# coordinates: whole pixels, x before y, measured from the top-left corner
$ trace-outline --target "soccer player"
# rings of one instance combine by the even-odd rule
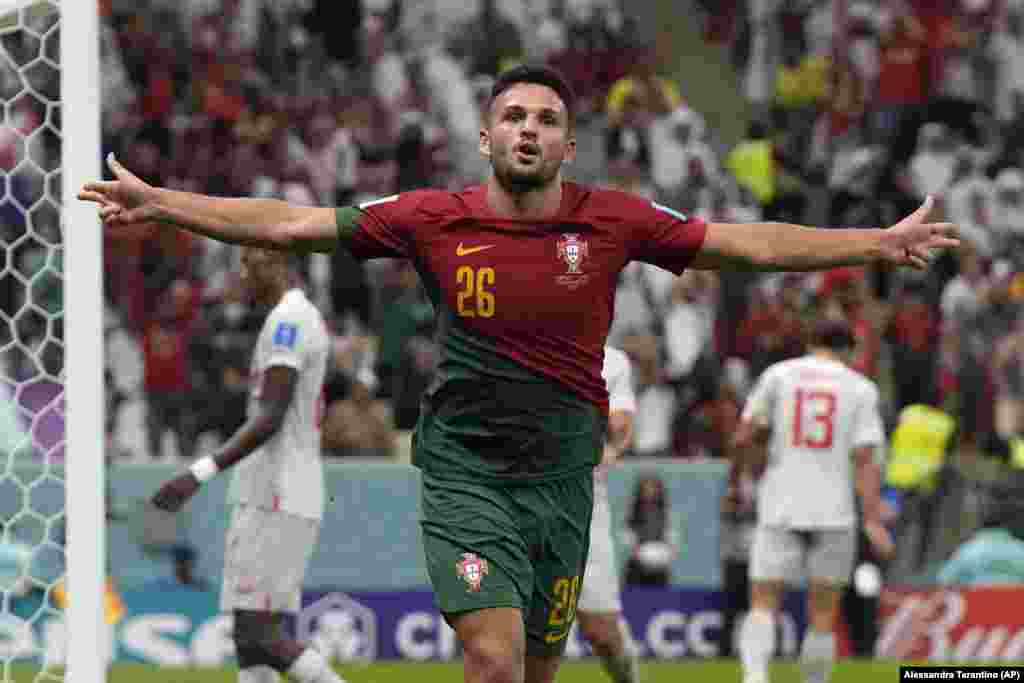
[[[284,613],[298,611],[305,570],[317,540],[323,511],[324,487],[320,448],[321,392],[326,370],[330,339],[322,316],[301,289],[292,286],[291,254],[251,247],[243,250],[241,275],[247,294],[256,303],[272,307],[260,331],[251,366],[251,388],[247,420],[215,454],[197,459],[186,472],[164,484],[152,500],[158,508],[176,512],[208,480],[227,468],[234,468],[228,499],[234,506],[227,536],[220,607],[234,616],[234,640],[239,668],[239,683],[273,683],[281,671],[304,683],[341,683],[318,650],[285,638],[281,632]]]
[[[609,396],[608,434],[600,466],[594,470],[594,505],[590,530],[590,546],[577,609],[580,630],[615,683],[639,683],[637,658],[619,625],[622,611],[617,567],[612,539],[611,513],[607,484],[607,469],[617,461],[630,442],[636,405],[629,358],[621,350],[605,346],[602,375],[606,383]]]
[[[679,274],[688,267],[706,269],[809,270],[873,262],[927,268],[933,250],[959,245],[952,224],[925,222],[932,200],[890,229],[821,230],[786,224],[708,224],[627,193],[592,189],[562,180],[561,167],[575,157],[574,98],[564,79],[550,68],[522,65],[497,77],[479,140],[493,171],[485,183],[459,192],[416,190],[355,206],[339,208],[307,207],[269,199],[219,198],[152,187],[110,158],[115,180],[85,183],[78,197],[98,204],[103,223],[112,231],[155,222],[229,242],[303,252],[347,249],[355,258],[404,257],[414,262],[436,307],[442,356],[435,380],[425,393],[415,436],[413,462],[422,471],[422,531],[427,566],[438,605],[463,645],[464,676],[467,683],[552,682],[574,617],[587,551],[592,504],[592,470],[601,457],[608,394],[600,372],[618,273],[630,260],[646,261]]]
[[[809,624],[801,648],[801,663],[808,683],[825,683],[829,678],[835,655],[834,625],[842,588],[851,574],[858,534],[854,489],[859,494],[864,531],[881,557],[892,554],[892,542],[881,520],[879,452],[884,440],[877,385],[848,366],[856,342],[846,322],[825,321],[815,327],[808,355],[774,364],[763,372],[747,400],[733,444],[743,452],[768,440],[768,460],[758,487],[757,518],[750,565],[751,609],[741,629],[739,648],[745,683],[764,683],[775,646],[775,616],[785,584],[807,574]]]

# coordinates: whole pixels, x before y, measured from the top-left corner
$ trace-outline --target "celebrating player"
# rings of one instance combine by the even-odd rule
[[[769,661],[775,649],[775,616],[785,584],[806,574],[809,583],[808,598],[809,625],[800,650],[807,683],[826,683],[836,654],[833,632],[841,590],[851,574],[858,537],[854,487],[859,495],[864,530],[881,557],[890,555],[894,546],[881,520],[879,448],[885,439],[878,407],[878,389],[872,381],[846,366],[855,341],[846,323],[830,321],[817,325],[808,355],[771,365],[762,374],[747,401],[733,446],[746,450],[769,439],[768,460],[758,488],[757,522],[750,565],[751,609],[740,631],[740,654],[745,683],[766,683]]]
[[[157,507],[176,512],[208,479],[237,464],[228,497],[235,507],[227,536],[220,610],[234,613],[234,643],[240,668],[239,683],[273,683],[281,671],[304,683],[341,683],[319,652],[281,636],[283,613],[298,611],[304,573],[318,537],[323,508],[324,488],[320,449],[321,392],[327,365],[329,338],[322,316],[300,289],[291,287],[290,254],[248,247],[242,255],[242,280],[249,296],[257,303],[273,306],[259,334],[251,368],[252,389],[246,422],[215,455],[199,458],[185,473],[163,485],[152,500]]]
[[[416,190],[350,208],[316,208],[263,199],[217,198],[150,186],[111,159],[115,180],[86,183],[78,197],[97,203],[105,225],[111,229],[157,221],[228,242],[304,252],[346,248],[355,258],[404,257],[413,260],[433,301],[440,322],[442,357],[435,380],[426,392],[415,435],[414,464],[422,470],[422,530],[427,566],[439,606],[463,645],[465,681],[472,683],[552,682],[574,618],[587,549],[592,508],[592,469],[600,460],[608,395],[600,371],[618,272],[632,259],[655,264],[678,274],[688,267],[711,269],[807,270],[879,261],[925,269],[934,250],[958,245],[953,225],[925,223],[932,200],[895,226],[884,230],[821,230],[785,224],[708,224],[632,195],[562,181],[561,167],[575,157],[574,96],[560,75],[548,68],[525,65],[502,73],[494,84],[479,148],[493,168],[487,183],[459,192]]]
[[[608,435],[601,464],[594,472],[594,505],[590,531],[590,543],[583,583],[580,593],[577,614],[581,631],[615,683],[639,683],[637,657],[624,637],[620,624],[622,610],[617,569],[612,541],[611,514],[607,484],[607,468],[616,462],[624,449],[630,445],[636,403],[633,389],[630,362],[626,354],[615,348],[605,346],[602,375],[606,383],[609,396],[609,414]]]

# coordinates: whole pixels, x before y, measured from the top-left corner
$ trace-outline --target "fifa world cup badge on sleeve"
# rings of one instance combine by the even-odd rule
[[[276,328],[273,337],[273,346],[293,349],[296,343],[298,335],[298,328],[295,324],[280,322]]]
[[[567,265],[567,273],[555,278],[558,283],[573,289],[585,284],[590,276],[581,272],[581,267],[589,252],[588,241],[580,239],[580,235],[575,233],[566,233],[556,244],[559,259]]]
[[[467,584],[467,592],[479,592],[482,579],[489,573],[489,569],[487,560],[480,558],[475,554],[471,553],[463,553],[462,558],[456,565],[456,571],[459,577],[463,579]]]

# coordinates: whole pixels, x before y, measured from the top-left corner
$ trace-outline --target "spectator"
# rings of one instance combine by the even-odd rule
[[[369,369],[362,369],[352,381],[348,398],[334,402],[329,406],[323,430],[323,444],[326,454],[337,456],[363,456],[392,457],[396,439],[390,407],[387,402],[374,399],[373,395],[377,385],[376,378]]]
[[[1009,259],[1019,267],[1024,264],[1019,248],[1024,245],[1024,172],[1017,168],[1006,168],[997,175],[994,182],[995,195],[992,224],[997,243],[996,256]]]
[[[678,538],[673,526],[664,483],[659,477],[646,476],[639,479],[636,485],[632,508],[626,523],[625,538],[627,546],[630,550],[625,569],[624,583],[628,585],[663,586],[669,583],[672,562],[678,550]]]
[[[989,49],[995,62],[996,84],[995,90],[996,96],[995,112],[998,120],[1005,125],[1016,117],[1017,111],[1014,102],[1016,96],[1024,95],[1024,12],[1018,3],[1008,3],[1001,28],[997,30],[991,41]]]
[[[667,457],[672,455],[673,441],[673,430],[677,404],[676,395],[673,389],[662,382],[657,338],[645,334],[621,339],[621,347],[633,362],[635,372],[637,407],[634,423],[633,455],[644,457]]]
[[[1017,317],[1015,328],[999,342],[993,358],[992,369],[996,387],[995,412],[996,433],[1003,439],[1008,441],[1024,434],[1024,314]]]
[[[195,457],[196,430],[195,415],[190,405],[191,369],[187,351],[191,334],[193,297],[192,287],[184,281],[176,281],[166,296],[162,298],[159,312],[147,326],[143,335],[144,380],[147,402],[146,424],[148,437],[149,455],[155,459],[163,456],[163,435],[169,428],[176,437],[178,453],[183,458]]]
[[[904,10],[893,17],[890,27],[883,30],[880,39],[880,60],[874,124],[875,135],[885,142],[894,134],[900,122],[910,109],[926,102],[930,92],[930,49],[925,28],[912,12]]]
[[[956,140],[947,127],[939,123],[932,122],[924,124],[919,130],[917,149],[909,164],[908,171],[911,192],[919,201],[929,195],[942,197],[953,182],[959,152]]]
[[[991,180],[981,172],[981,164],[977,161],[978,152],[969,149],[960,152],[954,177],[954,181],[949,190],[946,203],[947,212],[950,220],[959,226],[962,239],[970,242],[971,248],[988,258],[993,257],[997,241],[994,232],[993,217],[995,188]]]
[[[477,15],[457,28],[453,35],[450,46],[453,55],[464,62],[469,75],[485,74],[494,76],[521,60],[524,54],[523,44],[519,27],[500,10],[498,0],[479,0]]]
[[[381,345],[378,359],[377,374],[380,379],[381,396],[393,401],[395,426],[401,430],[412,429],[418,417],[420,397],[433,375],[437,359],[437,347],[432,338],[435,323],[433,308],[422,292],[415,268],[409,262],[401,262],[396,266],[400,290],[397,298],[388,306],[381,323]]]
[[[937,581],[944,585],[967,586],[1014,584],[1024,584],[1024,542],[1018,535],[1020,510],[1016,492],[1007,492],[991,501],[981,527],[969,540],[959,547],[955,553],[938,572]]]

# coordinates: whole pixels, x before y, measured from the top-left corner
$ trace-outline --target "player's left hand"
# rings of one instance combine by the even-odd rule
[[[929,195],[923,204],[914,212],[893,226],[883,231],[881,241],[882,259],[897,266],[926,270],[941,250],[948,248],[957,248],[960,244],[957,226],[951,223],[929,223],[925,221],[933,207],[934,199]]]
[[[155,507],[170,512],[177,512],[199,489],[200,483],[191,472],[186,472],[165,483],[153,497],[152,502]]]

